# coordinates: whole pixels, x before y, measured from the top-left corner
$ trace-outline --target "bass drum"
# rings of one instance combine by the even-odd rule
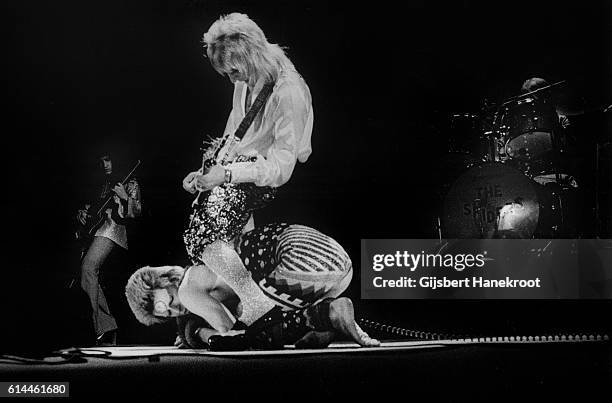
[[[505,132],[497,153],[501,156],[500,160],[505,161],[526,174],[532,176],[555,171],[555,150],[561,151],[561,133],[559,119],[554,106],[546,99],[525,98],[506,108],[502,116],[502,127]],[[553,132],[555,138],[553,142]]]
[[[442,236],[447,239],[517,238],[521,239],[534,238],[554,238],[571,236],[572,232],[568,213],[573,197],[570,190],[564,189],[556,185],[544,186],[538,184],[517,170],[501,163],[483,163],[467,170],[452,184],[444,200],[441,221]]]

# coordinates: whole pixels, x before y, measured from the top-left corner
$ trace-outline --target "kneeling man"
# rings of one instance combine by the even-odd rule
[[[309,227],[279,223],[256,228],[236,238],[233,247],[222,241],[210,245],[203,257],[204,264],[184,268],[177,266],[145,267],[135,272],[127,283],[126,292],[129,304],[137,319],[145,325],[161,323],[173,317],[179,317],[179,341],[190,347],[210,347],[214,349],[266,348],[279,348],[286,344],[294,344],[298,347],[324,347],[338,337],[346,337],[363,346],[378,346],[379,342],[369,337],[355,322],[352,302],[347,298],[337,298],[349,285],[352,278],[352,265],[349,256],[335,240]]]

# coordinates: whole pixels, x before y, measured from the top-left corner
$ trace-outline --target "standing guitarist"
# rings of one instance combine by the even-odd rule
[[[252,212],[262,207],[274,198],[275,190],[289,181],[297,162],[305,163],[311,154],[311,137],[314,119],[311,94],[307,85],[281,47],[268,41],[260,27],[245,14],[233,13],[215,20],[203,38],[212,67],[220,74],[227,77],[234,85],[233,105],[223,137],[213,142],[205,155],[208,162],[203,164],[202,170],[189,173],[183,180],[183,188],[191,193],[201,192],[183,237],[188,255],[194,264],[204,264],[220,243],[231,245],[239,234],[253,228]],[[231,247],[225,249],[227,260],[236,263],[231,269],[234,277],[244,279],[240,282],[255,299],[264,297]],[[267,311],[263,307],[240,319],[248,325]],[[219,267],[208,267],[213,271]]]
[[[252,190],[249,194],[265,195],[265,188],[277,189],[289,181],[297,162],[305,163],[312,152],[311,139],[314,118],[311,93],[306,83],[280,46],[269,42],[260,27],[246,15],[237,12],[221,17],[213,23],[203,39],[211,65],[220,75],[227,76],[234,86],[232,110],[228,118],[223,138],[213,142],[209,150],[214,149],[209,156],[212,162],[207,169],[189,173],[183,180],[183,188],[190,193],[207,192],[224,185],[237,185]],[[190,239],[190,243],[197,243],[196,239]]]
[[[123,250],[128,250],[128,240],[126,226],[127,221],[138,217],[141,213],[141,198],[139,184],[135,178],[128,178],[123,182],[113,174],[113,162],[109,153],[99,156],[99,167],[104,173],[104,181],[97,198],[93,204],[86,204],[77,214],[77,221],[91,232],[93,236],[90,240],[89,246],[84,249],[81,261],[81,287],[87,294],[91,302],[94,329],[96,333],[96,344],[116,344],[116,337],[117,323],[110,311],[106,298],[99,282],[99,271],[111,253],[119,248]],[[101,213],[102,217],[93,216],[109,198],[113,198]],[[99,223],[97,229],[87,227]],[[83,236],[87,237],[87,231],[82,231]]]

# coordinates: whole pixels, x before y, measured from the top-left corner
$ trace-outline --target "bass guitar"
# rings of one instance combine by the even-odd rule
[[[99,205],[89,210],[95,210],[95,213],[87,216],[87,219],[84,224],[80,225],[75,232],[75,237],[77,241],[83,241],[91,237],[104,222],[107,217],[106,212],[114,196],[114,192],[113,192]],[[122,185],[126,185],[130,181],[137,169],[141,163],[139,159],[135,165],[121,183]]]

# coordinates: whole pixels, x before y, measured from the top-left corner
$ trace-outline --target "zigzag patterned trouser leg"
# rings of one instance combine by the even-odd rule
[[[336,297],[347,288],[352,277],[352,265],[348,254],[334,239],[306,226],[283,224],[269,224],[244,234],[238,248],[241,259],[255,281],[268,297],[284,310],[293,310],[307,307],[327,297]]]

